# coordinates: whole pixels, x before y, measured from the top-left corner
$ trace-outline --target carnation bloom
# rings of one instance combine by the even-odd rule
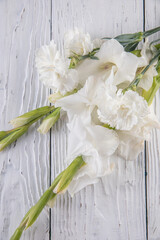
[[[36,55],[36,65],[40,76],[40,80],[48,87],[53,89],[54,92],[59,92],[64,95],[68,92],[73,90],[77,86],[78,82],[78,78],[77,71],[74,69],[68,69],[69,63],[70,62],[65,61],[60,55],[59,51],[57,51],[57,48],[54,42],[55,41],[51,41],[49,45],[42,46],[38,51]]]
[[[66,33],[64,37],[64,43],[65,53],[66,57],[70,57],[74,55],[75,54],[81,55],[82,56],[87,54],[93,50],[94,45],[91,40],[90,36],[87,32],[86,34],[76,28],[73,30],[71,30]]]
[[[153,128],[157,128],[160,129],[160,124],[157,119],[155,115],[151,110],[149,114],[143,118],[143,121],[142,121],[135,126],[132,130],[128,131],[116,131],[119,137],[119,143],[118,150],[118,154],[126,160],[133,160],[137,158],[140,152],[142,152],[144,148],[144,142],[145,140],[149,141],[150,139],[151,131]]]
[[[145,99],[136,92],[131,90],[129,90],[124,93],[123,93],[121,88],[117,92],[117,87],[113,85],[114,79],[114,75],[113,71],[112,71],[109,77],[106,81],[101,89],[99,89],[100,93],[99,94],[101,97],[98,104],[98,110],[97,110],[100,121],[109,125],[117,130],[123,130],[130,131],[137,125],[138,125],[142,124],[147,117],[150,116],[150,109]]]
[[[119,138],[118,154],[125,159],[129,159],[131,160],[135,159],[138,155],[143,149],[144,144],[144,140],[150,140],[150,133],[153,128],[160,128],[160,125],[155,115],[144,99],[136,92],[130,90],[125,92],[123,95],[122,90],[117,90],[116,86],[113,85],[114,80],[114,76],[113,71],[109,77],[101,88],[100,88],[98,93],[101,97],[98,102],[98,116],[101,122],[108,124],[110,127],[115,128]]]
[[[105,102],[99,104],[97,113],[98,111],[99,118],[101,122],[109,124],[112,128],[114,128],[118,130],[130,130],[141,121],[149,114],[149,109],[146,101],[136,92],[130,90],[126,92],[123,95],[122,90],[117,90],[119,91],[112,96],[111,96],[109,92],[106,96]]]

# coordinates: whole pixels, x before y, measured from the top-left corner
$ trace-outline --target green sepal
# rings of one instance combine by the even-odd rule
[[[56,193],[63,192],[68,187],[74,176],[80,168],[86,164],[83,160],[82,156],[78,156],[68,167],[65,171],[57,186],[57,188]]]
[[[44,119],[41,124],[39,128],[36,130],[43,134],[46,134],[55,123],[56,123],[60,116],[60,112],[61,108],[59,107],[57,108],[55,108],[52,113],[51,113],[45,118]]]
[[[134,50],[132,51],[130,52],[138,57],[141,57],[141,50]]]
[[[14,127],[16,128],[27,124],[38,118],[42,117],[53,110],[54,108],[54,106],[43,106],[45,107],[38,108],[34,110],[28,112],[10,121],[10,122],[13,126]]]

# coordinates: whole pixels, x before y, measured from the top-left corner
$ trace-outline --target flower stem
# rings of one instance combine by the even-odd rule
[[[160,76],[156,76],[158,77],[154,77],[153,82],[151,88],[147,91],[143,90],[142,95],[147,102],[149,106],[150,105],[151,105],[154,98],[158,89],[159,89],[160,85]]]
[[[153,82],[151,88],[147,91],[143,90],[142,93],[142,95],[147,102],[149,106],[150,105],[151,105],[154,98],[158,89],[159,89],[160,85],[160,59],[157,64],[156,68],[158,75],[153,78]]]
[[[60,192],[65,190],[68,186],[72,180],[74,176],[81,167],[85,165],[85,163],[83,160],[82,156],[78,156],[78,157],[74,159],[72,163],[62,172],[58,175],[51,185],[45,192],[36,204],[30,209],[22,220],[19,226],[15,231],[10,240],[19,240],[23,232],[23,230],[27,229],[29,227],[35,222],[39,215],[50,200],[53,200]],[[52,191],[58,186],[58,190],[56,193]]]
[[[153,63],[155,63],[155,62],[160,56],[160,51],[157,51],[157,54],[151,59],[149,63],[141,72],[142,73],[139,73],[135,79],[131,82],[127,88],[123,89],[123,93],[124,93],[128,90],[136,90],[136,88],[138,85],[140,81],[146,72]]]
[[[19,138],[25,133],[26,133],[28,129],[32,124],[36,122],[45,115],[50,112],[54,110],[56,108],[53,106],[48,106],[40,108],[39,108],[24,114],[23,115],[11,121],[15,121],[13,125],[16,126],[16,127],[8,131],[0,131],[0,151],[1,151],[9,145],[15,141]],[[22,119],[20,120],[18,119]],[[22,123],[23,121],[23,125]]]

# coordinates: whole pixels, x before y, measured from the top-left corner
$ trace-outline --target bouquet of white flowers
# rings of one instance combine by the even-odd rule
[[[57,177],[49,188],[40,199],[27,213],[11,238],[13,240],[21,238],[23,230],[31,226],[46,205],[53,206],[56,196],[68,190],[71,196],[89,184],[96,183],[103,176],[112,172],[117,155],[126,160],[134,160],[143,149],[144,141],[150,139],[150,133],[153,128],[160,128],[160,124],[157,119],[154,113],[151,105],[156,92],[160,86],[160,44],[155,44],[157,40],[149,43],[147,38],[140,49],[136,49],[140,41],[154,33],[159,31],[160,27],[148,31],[131,34],[125,34],[112,38],[107,38],[91,40],[90,35],[76,29],[67,33],[64,37],[64,58],[57,49],[56,44],[52,40],[48,46],[44,46],[36,53],[36,65],[39,73],[40,79],[46,86],[52,89],[53,93],[49,96],[49,100],[53,105],[43,107],[24,114],[10,122],[15,129],[0,132],[0,150],[2,150],[26,132],[30,126],[41,118],[47,115],[43,120],[38,130],[42,134],[47,133],[59,118],[67,114],[67,126],[69,130],[67,159],[68,167],[62,172]]]

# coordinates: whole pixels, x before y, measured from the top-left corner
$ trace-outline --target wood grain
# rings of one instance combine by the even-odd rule
[[[79,240],[84,239],[99,240],[142,240],[146,239],[146,223],[145,188],[145,172],[143,155],[141,155],[137,161],[131,162],[127,162],[117,159],[117,163],[116,168],[113,174],[102,179],[99,183],[94,186],[89,186],[78,193],[72,198],[67,194],[58,198],[56,202],[56,206],[52,209],[51,218],[51,239],[56,239],[61,240],[68,239]],[[52,0],[52,36],[55,40],[61,49],[63,45],[63,35],[69,28],[78,27],[83,29],[91,34],[92,38],[108,36],[114,36],[119,34],[143,30],[143,1],[135,1],[97,0],[79,0],[75,1],[59,0]],[[53,130],[51,146],[53,147],[52,152],[52,166],[51,171],[53,180],[57,174],[65,168],[65,159],[67,148],[67,130],[65,124],[65,120],[58,123]]]
[[[151,139],[150,143],[147,143],[147,160],[148,164],[147,165],[148,169],[147,182],[147,197],[148,207],[147,205],[148,213],[148,239],[151,240],[159,240],[160,238],[160,183],[160,151],[159,153],[160,145],[160,131],[155,129],[152,133]],[[155,0],[152,1],[146,0],[145,8],[146,22],[146,29],[149,29],[160,25],[160,17],[159,13],[160,9],[160,2]],[[154,103],[154,107],[156,114],[160,121],[160,92],[158,92],[155,99]],[[155,34],[154,36],[149,39],[156,39],[160,38],[160,34]]]
[[[11,128],[7,123],[13,118],[25,112],[47,104],[47,97],[49,93],[38,80],[34,62],[35,51],[40,46],[49,42],[52,37],[62,50],[63,44],[63,35],[69,28],[78,27],[90,33],[92,38],[117,35],[121,33],[125,33],[143,30],[143,23],[147,29],[158,26],[160,22],[159,10],[160,4],[159,0],[134,0],[130,1],[102,0],[78,0],[74,1],[66,0],[28,0],[18,1],[0,0],[0,27],[1,31],[0,44],[0,130]],[[160,143],[160,131],[154,130],[152,134],[152,138],[146,149],[147,157],[147,207],[146,202],[145,170],[143,153],[137,161],[127,162],[118,159],[114,172],[110,175],[103,178],[98,184],[86,187],[72,198],[68,194],[58,197],[55,207],[51,211],[51,219],[49,219],[49,211],[47,207],[32,227],[24,233],[22,239],[31,240],[51,239],[58,240],[145,240],[148,232],[148,240],[160,240],[160,173],[159,151]],[[36,202],[49,185],[50,181],[50,171],[52,179],[66,167],[65,159],[67,151],[67,137],[66,118],[58,122],[51,132],[51,140],[50,135],[42,136],[32,127],[27,134],[0,154],[0,240],[8,240],[27,210]],[[160,92],[156,97],[154,107],[160,120],[160,111],[159,107]],[[145,22],[144,22],[143,10],[145,10]],[[148,218],[148,223],[146,226],[146,218]],[[154,38],[159,37],[155,34]]]
[[[10,129],[8,122],[15,117],[28,111],[47,104],[48,91],[41,84],[38,79],[34,61],[35,59],[35,52],[38,47],[50,41],[50,18],[51,2],[43,0],[38,1],[34,0],[12,1],[4,0],[0,2],[0,27],[1,31],[0,44],[0,107],[0,129]],[[0,240],[7,240],[11,236],[25,214],[33,204],[35,204],[42,194],[49,186],[49,135],[41,136],[36,130],[34,126],[27,134],[0,154],[0,234]],[[39,219],[31,228],[24,233],[22,239],[49,239],[49,232],[48,209],[44,210]]]

